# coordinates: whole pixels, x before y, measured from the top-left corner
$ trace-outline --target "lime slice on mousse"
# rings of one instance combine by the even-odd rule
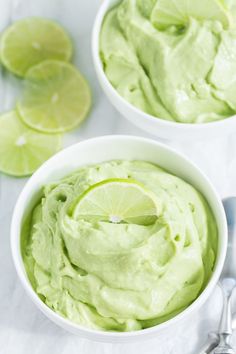
[[[41,134],[25,126],[20,120],[16,112],[12,111],[1,116],[0,119],[0,171],[13,176],[26,176],[31,174],[45,161],[61,148],[61,136],[57,135]]]
[[[229,28],[233,22],[231,14],[229,13],[221,0],[206,0],[202,1],[196,0],[158,0],[155,6],[152,11],[151,20],[154,25],[160,29],[164,29],[169,26],[175,25],[176,26],[183,26],[187,25],[191,18],[195,18],[199,20],[211,20],[218,21],[222,24],[224,28]]]
[[[21,77],[25,75],[29,68],[47,59],[55,59],[65,61],[70,61],[72,54],[72,44],[70,38],[61,26],[54,22],[46,19],[35,17],[32,17],[17,21],[5,30],[2,35],[0,49],[1,61],[6,68],[13,73]]]
[[[22,96],[17,105],[18,111],[25,124],[32,128],[45,133],[58,133],[67,131],[73,129],[83,121],[89,111],[91,103],[91,95],[89,87],[86,81],[77,69],[72,65],[64,62],[52,60],[47,60],[33,67],[27,73],[24,82],[24,88]]]
[[[83,219],[89,221],[107,221],[115,224],[122,223],[133,223],[141,225],[148,225],[152,224],[156,221],[158,213],[157,206],[154,195],[138,182],[128,179],[107,179],[92,186],[87,190],[85,191],[76,203],[73,209],[72,215],[75,220]]]

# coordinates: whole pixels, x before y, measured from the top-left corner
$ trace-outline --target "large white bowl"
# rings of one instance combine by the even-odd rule
[[[95,138],[78,143],[58,153],[44,164],[29,180],[25,186],[19,197],[14,210],[11,227],[11,245],[13,258],[18,275],[27,293],[39,309],[49,318],[63,328],[78,335],[97,341],[114,342],[129,342],[134,340],[147,338],[154,336],[185,318],[198,309],[207,299],[213,290],[221,273],[226,253],[227,243],[227,225],[224,210],[220,199],[207,177],[193,164],[185,157],[166,146],[155,141],[139,137],[123,136],[107,136]],[[170,172],[182,178],[197,188],[206,198],[214,214],[218,226],[219,236],[218,252],[214,272],[206,288],[196,300],[188,308],[178,315],[164,323],[151,328],[129,333],[105,332],[97,330],[92,330],[76,324],[62,317],[54,312],[42,302],[33,289],[28,279],[23,262],[20,247],[20,243],[21,229],[25,219],[41,195],[42,187],[48,183],[61,178],[70,173],[81,166],[90,164],[94,164],[113,159],[138,160],[149,161],[159,165]]]
[[[191,140],[210,139],[214,137],[220,137],[236,131],[236,115],[223,120],[201,124],[190,124],[173,122],[158,118],[143,112],[124,99],[113,87],[105,75],[99,53],[100,52],[99,45],[99,40],[101,27],[105,15],[110,8],[119,1],[117,0],[104,0],[99,10],[95,20],[92,36],[92,50],[93,60],[98,79],[102,88],[109,99],[119,112],[138,127],[160,138],[170,140]]]

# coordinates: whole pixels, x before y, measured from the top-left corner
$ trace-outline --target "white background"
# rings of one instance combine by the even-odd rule
[[[27,179],[15,179],[0,174],[0,354],[120,354],[191,354],[198,353],[197,347],[203,343],[209,330],[217,328],[221,306],[220,292],[217,288],[206,305],[188,321],[147,342],[128,344],[130,345],[93,343],[67,333],[52,323],[31,303],[18,280],[13,265],[10,251],[9,232],[11,216],[17,198]],[[49,17],[57,20],[67,28],[73,39],[75,49],[74,62],[79,67],[90,83],[93,94],[93,108],[87,121],[77,130],[65,136],[65,146],[93,136],[112,134],[128,134],[152,137],[129,123],[113,108],[104,95],[97,81],[93,67],[90,48],[91,31],[94,19],[99,6],[100,0],[0,0],[0,30],[4,29],[7,25],[20,18],[32,15]],[[213,141],[209,135],[209,141],[182,143],[173,142],[169,144],[191,157],[205,172],[210,178],[222,197],[230,195],[236,195],[236,134]],[[0,68],[0,108],[2,112],[14,108],[17,93],[20,89],[21,83]]]

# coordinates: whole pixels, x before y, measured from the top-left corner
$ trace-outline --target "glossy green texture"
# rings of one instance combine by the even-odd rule
[[[146,1],[136,0],[123,0],[108,12],[103,23],[100,38],[100,52],[105,74],[118,93],[133,105],[147,113],[163,119],[184,123],[202,123],[224,119],[235,114],[236,108],[236,73],[235,69],[236,15],[236,6],[231,0],[150,0]]]
[[[58,182],[45,186],[42,196],[22,230],[22,253],[27,273],[34,289],[41,298],[51,309],[74,322],[90,328],[112,331],[126,331],[139,330],[156,325],[172,317],[190,305],[198,296],[204,288],[211,276],[215,261],[217,246],[217,230],[214,218],[205,200],[191,185],[150,163],[139,161],[113,161],[94,166],[84,167]],[[145,225],[129,222],[113,223],[108,221],[92,220],[78,220],[71,215],[70,208],[86,190],[95,184],[111,178],[118,178],[135,180],[156,196],[157,203],[163,207],[155,223]]]

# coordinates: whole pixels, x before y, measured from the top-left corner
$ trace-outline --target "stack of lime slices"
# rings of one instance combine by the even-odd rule
[[[16,176],[25,176],[32,173],[48,158],[61,148],[61,138],[58,134],[72,129],[79,125],[88,114],[91,104],[91,96],[90,89],[86,81],[77,68],[68,62],[72,56],[72,44],[70,38],[61,26],[54,22],[43,18],[31,17],[16,22],[4,31],[1,38],[0,47],[1,62],[9,71],[23,79],[23,89],[22,94],[17,103],[16,110],[5,114],[0,119],[0,171]]]

